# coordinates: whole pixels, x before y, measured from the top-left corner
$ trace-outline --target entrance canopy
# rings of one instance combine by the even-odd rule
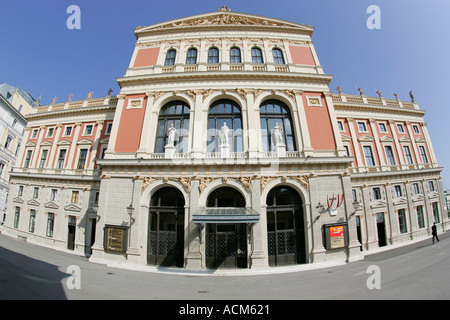
[[[224,224],[239,223],[257,223],[260,219],[260,215],[256,212],[249,208],[241,207],[210,207],[206,208],[201,208],[197,213],[193,215],[193,222],[198,224],[211,223],[220,223]]]

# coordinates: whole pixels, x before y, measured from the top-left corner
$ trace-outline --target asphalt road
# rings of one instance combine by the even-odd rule
[[[447,268],[450,264],[450,233],[440,235],[441,242],[432,245],[431,238],[411,245],[367,256],[364,260],[333,267],[313,270],[274,274],[247,276],[200,276],[185,274],[165,274],[119,269],[89,262],[86,258],[22,242],[0,234],[0,300],[35,300],[130,300],[177,300],[179,304],[184,300],[210,301],[215,300],[231,301],[244,300],[260,301],[267,300],[313,300],[404,299],[450,299],[450,273]]]

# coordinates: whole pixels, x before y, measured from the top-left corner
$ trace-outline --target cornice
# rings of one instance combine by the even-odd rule
[[[244,71],[240,72],[230,71],[222,71],[218,72],[191,72],[187,73],[183,72],[178,72],[167,74],[157,74],[122,77],[116,79],[118,82],[119,86],[154,83],[167,83],[174,82],[178,83],[183,82],[221,80],[219,81],[228,80],[232,81],[241,80],[260,80],[300,82],[307,82],[322,83],[329,85],[332,79],[332,75],[317,74],[295,73],[276,72],[270,71],[264,72]]]
[[[341,110],[355,110],[375,112],[384,111],[384,112],[408,114],[418,116],[424,116],[426,112],[423,110],[407,108],[386,106],[382,105],[364,104],[348,102],[335,102],[334,100],[333,104],[336,111],[338,112]]]
[[[105,111],[109,111],[114,112],[116,105],[109,105],[105,106],[84,107],[68,109],[57,110],[53,110],[32,114],[27,115],[28,122],[30,120],[35,120],[45,118],[54,118],[71,115],[83,113],[87,114],[100,113],[98,112],[104,113]]]

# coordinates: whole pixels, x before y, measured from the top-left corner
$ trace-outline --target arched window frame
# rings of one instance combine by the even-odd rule
[[[166,58],[165,61],[165,66],[173,66],[175,63],[176,55],[177,53],[175,49],[169,49],[167,52]]]
[[[208,51],[208,63],[211,64],[218,64],[219,62],[219,49],[216,47],[211,47]]]
[[[282,50],[279,48],[273,48],[272,51],[274,62],[275,64],[280,65],[284,65],[285,63],[284,56]]]
[[[297,150],[293,120],[291,114],[290,108],[284,103],[278,100],[265,100],[260,106],[260,119],[261,127],[262,147],[265,152],[277,150],[272,142],[272,136],[271,131],[277,122],[282,129],[283,141],[286,145],[286,151],[295,151]]]
[[[234,64],[238,64],[242,63],[241,52],[240,48],[235,46],[234,46],[230,48],[230,63]]]
[[[186,60],[186,64],[197,64],[197,62],[198,50],[195,48],[190,48],[187,52]]]
[[[252,63],[255,64],[263,64],[264,62],[263,54],[261,49],[258,47],[253,47],[251,50],[252,59]]]
[[[155,140],[155,153],[164,153],[167,142],[168,130],[173,123],[177,131],[177,134],[174,145],[177,153],[187,153],[189,148],[189,132],[190,110],[188,104],[179,100],[166,103],[161,109],[159,114]]]
[[[208,114],[208,129],[207,152],[220,152],[220,144],[219,131],[225,121],[229,129],[229,136],[230,152],[243,152],[243,128],[241,108],[237,103],[232,100],[227,99],[223,99],[215,102],[210,106]]]

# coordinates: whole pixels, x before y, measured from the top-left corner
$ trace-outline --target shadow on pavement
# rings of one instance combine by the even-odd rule
[[[58,270],[57,266],[38,260],[20,254],[0,247],[0,300],[62,300],[67,299],[63,286],[63,279],[68,277],[69,275]]]

